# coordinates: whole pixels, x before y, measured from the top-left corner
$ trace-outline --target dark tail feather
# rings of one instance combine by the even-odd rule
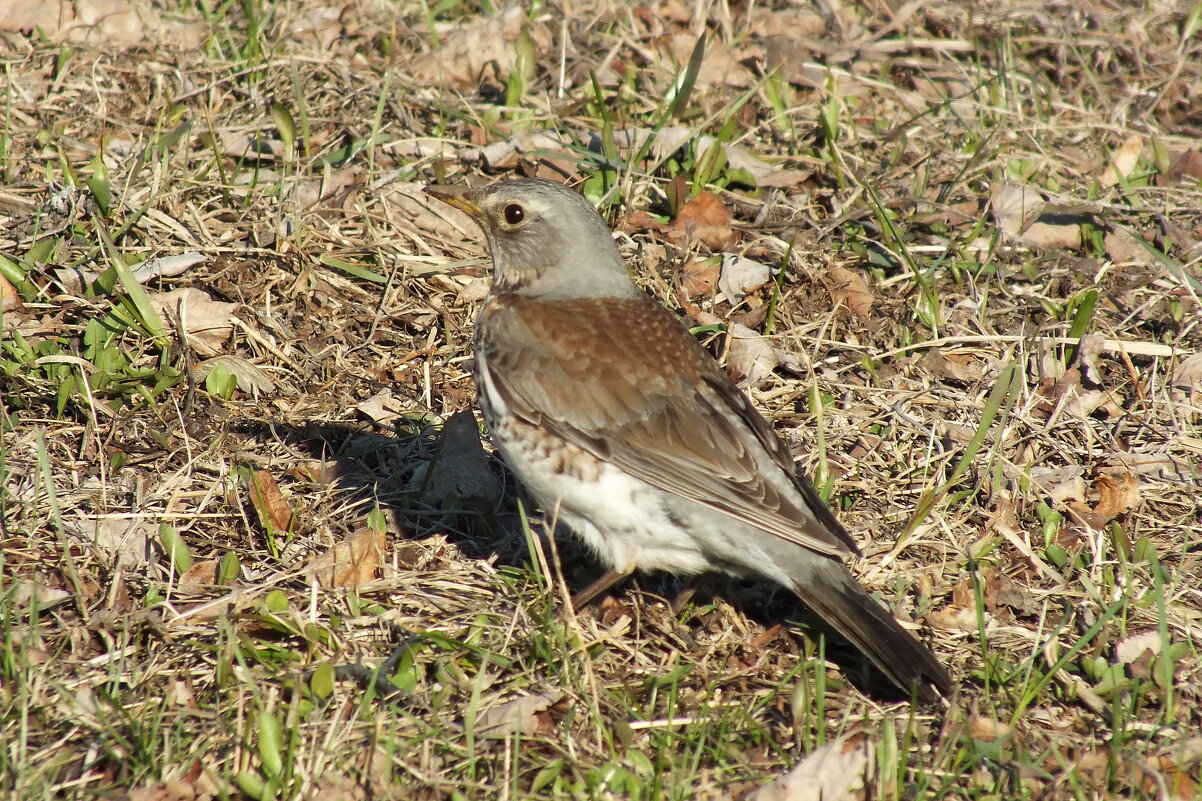
[[[892,615],[870,597],[841,563],[832,562],[818,569],[808,571],[807,581],[797,581],[793,589],[807,605],[854,645],[899,688],[908,693],[917,690],[919,700],[926,704],[938,700],[932,689],[949,698],[955,686],[952,677],[931,651],[895,621]]]

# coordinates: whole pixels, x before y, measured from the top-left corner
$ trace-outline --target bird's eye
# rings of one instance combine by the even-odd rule
[[[517,225],[525,218],[525,211],[521,205],[514,203],[506,206],[503,213],[505,221],[510,225]]]

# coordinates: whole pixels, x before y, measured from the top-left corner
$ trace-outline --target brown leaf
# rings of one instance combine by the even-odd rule
[[[254,472],[250,480],[250,499],[262,526],[278,531],[289,531],[293,520],[293,512],[283,496],[276,481],[269,471],[262,469]]]
[[[109,557],[113,557],[115,562],[131,568],[148,562],[148,548],[152,527],[149,522],[143,519],[131,520],[127,518],[112,516],[102,516],[84,523],[85,532],[91,535],[93,542],[99,551]]]
[[[306,569],[324,587],[345,587],[356,588],[373,580],[382,564],[387,542],[383,533],[364,528],[311,561]]]
[[[482,250],[473,244],[478,231],[476,225],[465,212],[435,200],[423,192],[424,185],[416,183],[397,183],[381,188],[375,196],[385,206],[385,217],[391,221],[413,226],[424,234],[432,234],[447,241],[465,245],[470,250]]]
[[[692,300],[712,297],[720,274],[720,268],[716,258],[694,258],[682,267],[681,284],[682,290],[687,297]]]
[[[412,73],[420,83],[466,89],[475,88],[485,75],[505,79],[515,63],[517,51],[514,43],[525,31],[535,43],[537,52],[544,52],[550,44],[550,37],[545,27],[530,23],[521,5],[513,5],[490,16],[484,17],[445,35],[442,45],[415,60],[412,65]],[[488,72],[495,68],[501,74],[493,76]]]
[[[1104,526],[1117,517],[1130,511],[1139,503],[1140,497],[1138,479],[1132,473],[1105,473],[1097,476],[1093,485],[1100,497],[1093,509],[1093,513],[1097,519],[1095,527]]]
[[[697,86],[706,87],[723,85],[744,88],[751,86],[755,79],[750,70],[733,57],[723,41],[712,37],[707,43],[696,81]],[[675,74],[688,63],[698,38],[692,33],[678,33],[669,36],[656,39],[655,43],[666,57],[666,63],[662,65],[666,71]]]
[[[1049,389],[1051,395],[1055,400],[1062,414],[1073,418],[1082,419],[1101,409],[1108,417],[1115,417],[1123,412],[1114,402],[1109,393],[1101,389],[1087,389],[1082,386],[1082,370],[1077,367],[1071,367]],[[1091,362],[1078,360],[1088,371]]]
[[[170,18],[148,3],[134,3],[127,0],[74,0],[70,2],[0,2],[0,30],[19,31],[38,30],[56,43],[65,40],[81,43],[101,43],[105,46],[123,49],[146,41],[169,42],[177,49],[197,47],[204,29],[199,23],[180,22],[177,18],[184,12],[176,10]]]
[[[1170,385],[1170,393],[1178,400],[1192,399],[1202,395],[1202,352],[1190,356],[1179,363],[1173,373]]]
[[[206,592],[217,583],[217,577],[220,560],[196,561],[180,576],[176,586],[178,592],[186,594],[198,594]]]
[[[964,382],[979,380],[983,374],[983,368],[979,361],[970,354],[962,353],[955,353],[938,348],[932,348],[918,361],[923,369],[933,376],[938,378]]]
[[[9,585],[5,588],[11,591],[11,600],[16,607],[23,608],[30,605],[30,600],[36,600],[36,606],[39,612],[44,612],[69,601],[73,597],[71,593],[63,589],[45,586],[39,581],[29,581],[19,580]]]
[[[974,607],[952,604],[930,612],[926,616],[925,621],[934,628],[949,631],[977,632],[978,628],[978,618]],[[986,615],[985,620],[989,622],[990,616]]]
[[[328,51],[345,33],[343,23],[344,14],[354,21],[355,14],[350,3],[338,3],[333,5],[313,4],[305,4],[297,8],[294,14],[285,15],[287,38],[290,42],[305,41],[322,51]]]
[[[326,172],[318,177],[308,178],[296,181],[290,187],[285,200],[302,210],[315,208],[324,211],[351,208],[365,181],[365,169],[356,165]]]
[[[651,230],[656,231],[662,227],[649,212],[641,209],[630,212],[623,216],[618,226],[619,230],[626,233],[634,233]]]
[[[553,730],[554,724],[550,711],[563,697],[563,693],[556,691],[519,697],[483,711],[476,720],[475,732],[477,736],[500,739],[519,734],[523,738],[546,734]]]
[[[388,425],[400,417],[405,411],[404,405],[396,398],[390,389],[383,389],[355,406],[355,410],[369,420],[381,425]]]
[[[718,286],[731,304],[736,304],[749,294],[760,288],[771,279],[771,271],[769,267],[756,261],[735,254],[727,253],[722,256],[720,276]]]
[[[1143,140],[1139,133],[1132,133],[1112,155],[1099,180],[1102,186],[1109,187],[1118,183],[1121,177],[1126,178],[1135,167],[1143,147]]]
[[[239,304],[217,301],[201,290],[188,287],[165,293],[151,293],[149,297],[153,306],[170,319],[178,319],[183,327],[190,345],[203,356],[210,357],[220,353],[233,330],[232,320],[234,312],[239,308]]]
[[[1131,231],[1121,228],[1116,228],[1106,234],[1104,238],[1104,247],[1108,258],[1117,265],[1134,265],[1145,266],[1153,264],[1155,259],[1149,249],[1143,246],[1137,238]]]
[[[1180,181],[1183,177],[1187,177],[1195,181],[1202,182],[1202,151],[1192,149],[1181,153],[1174,159],[1165,177],[1170,181]]]
[[[1035,220],[1045,204],[1039,192],[1030,186],[1005,183],[996,183],[991,187],[990,198],[991,210],[997,224],[1004,232],[1013,236],[1018,236]]]
[[[238,389],[244,392],[250,392],[256,397],[261,393],[275,392],[276,387],[267,372],[247,359],[232,353],[224,353],[196,364],[194,369],[197,381],[203,381],[212,370],[219,365],[225,368],[236,380]]]
[[[970,718],[969,725],[970,734],[974,739],[984,742],[995,742],[1009,738],[1013,735],[1015,730],[1013,726],[989,717],[975,715]]]
[[[1114,657],[1116,663],[1125,667],[1130,675],[1146,678],[1150,676],[1151,663],[1161,651],[1162,641],[1159,631],[1154,629],[1149,629],[1125,637],[1116,644]]]
[[[702,190],[699,194],[686,201],[676,219],[667,229],[668,238],[676,242],[689,238],[699,239],[714,251],[726,250],[735,242],[736,234],[731,227],[732,214],[717,196],[707,190]]]
[[[749,801],[847,801],[860,798],[860,793],[872,776],[875,763],[873,742],[862,736],[853,736],[813,750],[792,770],[745,797]]]
[[[1032,246],[1044,248],[1063,248],[1074,249],[1080,246],[1081,240],[1080,225],[1075,215],[1059,214],[1049,211],[1041,194],[1033,186],[999,183],[992,186],[990,200],[991,210],[996,222],[1003,232]]]
[[[312,794],[306,796],[312,801],[366,801],[369,797],[369,793],[359,782],[342,772],[336,770],[328,769],[315,779]]]
[[[16,290],[9,281],[0,274],[0,311],[6,312],[10,312],[22,306],[22,302]]]
[[[842,305],[855,315],[867,318],[871,313],[875,297],[862,275],[856,271],[833,265],[828,272],[826,281],[834,306]]]
[[[775,352],[768,340],[757,332],[740,324],[734,324],[729,327],[730,339],[726,357],[726,364],[734,379],[746,388],[757,388],[775,369],[779,363]]]

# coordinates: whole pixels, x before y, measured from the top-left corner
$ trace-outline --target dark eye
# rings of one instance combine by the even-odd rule
[[[514,203],[506,206],[503,213],[505,221],[510,225],[517,225],[524,219],[525,215],[524,209],[521,205]]]

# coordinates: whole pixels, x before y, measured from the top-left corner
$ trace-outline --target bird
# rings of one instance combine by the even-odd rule
[[[466,213],[482,229],[493,267],[492,283],[473,327],[474,374],[480,410],[493,443],[504,463],[547,515],[577,535],[609,571],[573,600],[583,602],[635,571],[664,571],[685,576],[713,573],[770,580],[788,589],[867,657],[898,689],[925,704],[952,695],[954,680],[933,652],[903,627],[856,581],[844,559],[861,555],[857,545],[807,479],[799,477],[789,448],[684,323],[635,284],[606,222],[586,198],[568,186],[540,179],[511,179],[476,188],[451,184],[429,184],[424,192]]]

